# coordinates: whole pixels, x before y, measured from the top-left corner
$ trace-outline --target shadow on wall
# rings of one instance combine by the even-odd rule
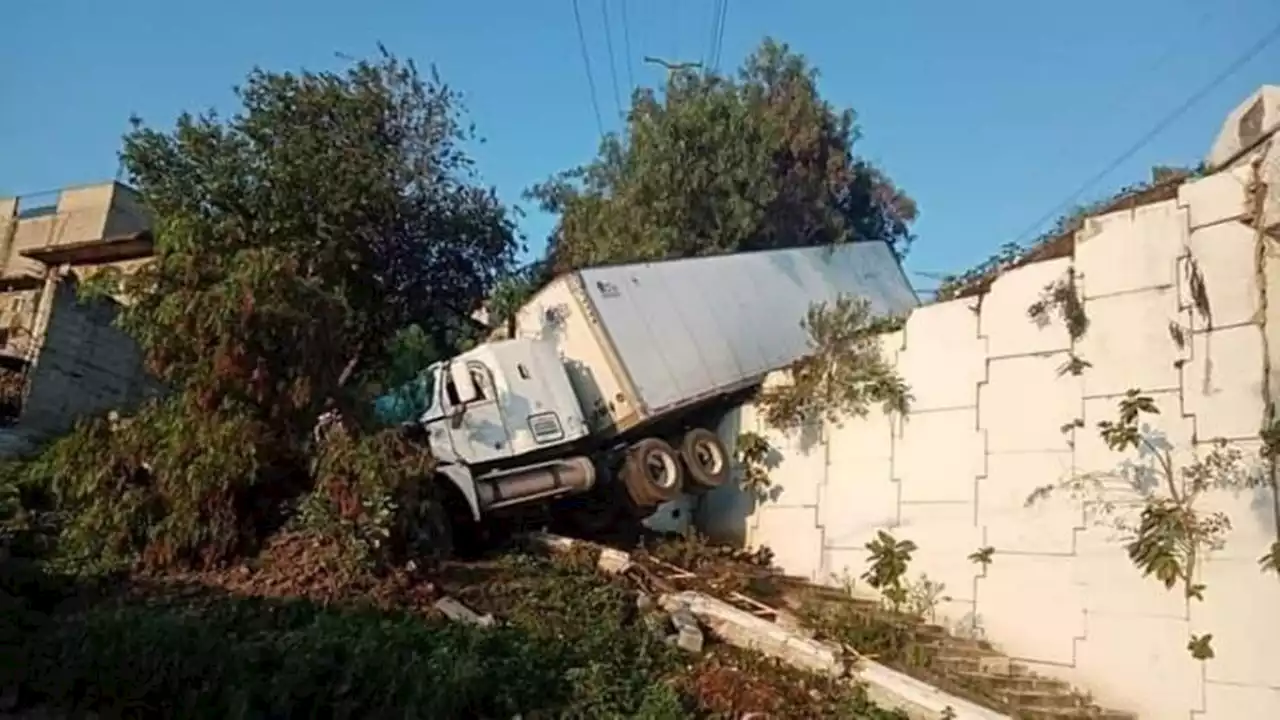
[[[744,486],[744,469],[738,459],[738,442],[743,432],[757,432],[753,422],[744,426],[744,408],[740,406],[726,413],[717,429],[717,433],[734,460],[733,474],[729,482],[702,495],[697,502],[694,525],[714,542],[745,546],[749,538],[749,519],[753,517],[759,504],[777,500],[783,492],[783,487],[773,486],[765,489],[762,497],[754,489]],[[769,471],[778,467],[785,458],[776,448],[771,448],[764,464]]]

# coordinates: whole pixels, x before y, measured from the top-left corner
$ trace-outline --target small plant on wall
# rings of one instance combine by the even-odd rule
[[[1037,488],[1026,500],[1029,507],[1061,491],[1084,503],[1093,521],[1121,532],[1128,557],[1143,576],[1153,578],[1169,589],[1180,587],[1187,601],[1203,601],[1206,588],[1200,581],[1200,564],[1208,554],[1222,548],[1232,523],[1225,513],[1200,509],[1200,502],[1209,490],[1247,490],[1264,486],[1275,487],[1269,476],[1251,469],[1240,449],[1220,439],[1211,443],[1208,451],[1184,466],[1176,465],[1171,448],[1142,425],[1142,418],[1160,413],[1154,401],[1137,389],[1128,391],[1119,402],[1116,419],[1098,422],[1098,435],[1113,452],[1137,451],[1140,457],[1152,458],[1153,469],[1126,462],[1114,470],[1073,476],[1060,483]],[[1187,648],[1196,659],[1213,658],[1212,635],[1192,635]],[[1072,431],[1080,423],[1068,423],[1063,429]]]
[[[773,461],[774,450],[766,438],[758,433],[747,431],[739,434],[735,449],[735,457],[740,469],[740,487],[753,494],[758,500],[765,498],[772,485],[769,472]]]
[[[910,540],[898,540],[891,534],[882,530],[865,546],[869,553],[868,562],[868,569],[861,577],[870,586],[881,593],[895,611],[901,609],[908,599],[909,591],[909,584],[906,577],[913,553],[919,548]]]
[[[992,562],[995,551],[994,547],[990,546],[984,546],[970,554],[967,558],[969,561],[982,567],[984,574]]]
[[[1259,558],[1258,563],[1264,572],[1270,572],[1280,577],[1280,488],[1277,481],[1280,476],[1280,420],[1274,420],[1267,424],[1260,433],[1262,444],[1261,454],[1266,466],[1266,480],[1271,490],[1271,507],[1273,523],[1276,529],[1277,536],[1263,556]],[[1270,408],[1269,414],[1274,413],[1274,408]]]
[[[828,304],[816,304],[811,307],[801,325],[809,337],[809,353],[790,367],[790,382],[762,389],[756,401],[768,425],[781,429],[793,428],[812,422],[840,422],[843,418],[866,416],[872,404],[882,404],[886,412],[906,413],[911,399],[909,389],[894,367],[883,355],[880,335],[902,328],[902,318],[874,316],[867,300],[845,295]]]
[[[1043,328],[1049,324],[1055,315],[1062,321],[1073,344],[1083,338],[1088,331],[1090,320],[1084,309],[1084,303],[1076,285],[1074,270],[1068,269],[1062,278],[1045,286],[1039,298],[1027,308],[1027,315],[1036,325]],[[1072,350],[1067,361],[1057,369],[1058,375],[1069,375],[1078,376],[1093,365]]]

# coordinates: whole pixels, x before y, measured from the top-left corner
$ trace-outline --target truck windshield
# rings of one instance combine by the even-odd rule
[[[377,422],[390,426],[414,422],[433,405],[435,392],[434,384],[435,380],[434,372],[429,369],[418,374],[413,380],[375,399],[374,411]]]

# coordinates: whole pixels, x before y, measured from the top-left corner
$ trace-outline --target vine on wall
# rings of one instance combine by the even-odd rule
[[[1056,370],[1059,376],[1070,374],[1077,377],[1093,365],[1075,353],[1074,344],[1083,338],[1088,330],[1090,321],[1084,307],[1084,302],[1076,285],[1074,269],[1068,268],[1063,277],[1045,286],[1038,299],[1027,308],[1027,317],[1039,327],[1044,328],[1051,322],[1054,316],[1061,320],[1066,328],[1073,346],[1067,361]]]

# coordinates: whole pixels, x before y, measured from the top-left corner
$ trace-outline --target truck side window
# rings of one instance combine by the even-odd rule
[[[445,387],[446,399],[451,407],[455,407],[461,404],[460,399],[458,395],[456,386],[451,376],[447,376]]]
[[[488,370],[482,365],[478,363],[470,363],[468,367],[476,398],[474,402],[483,402],[493,399],[492,383]],[[451,375],[447,377],[445,386],[446,396],[450,405],[455,407],[461,404],[456,386]]]
[[[481,364],[472,362],[469,366],[470,375],[475,387],[476,402],[483,402],[489,400],[494,399],[491,377],[487,369]]]

